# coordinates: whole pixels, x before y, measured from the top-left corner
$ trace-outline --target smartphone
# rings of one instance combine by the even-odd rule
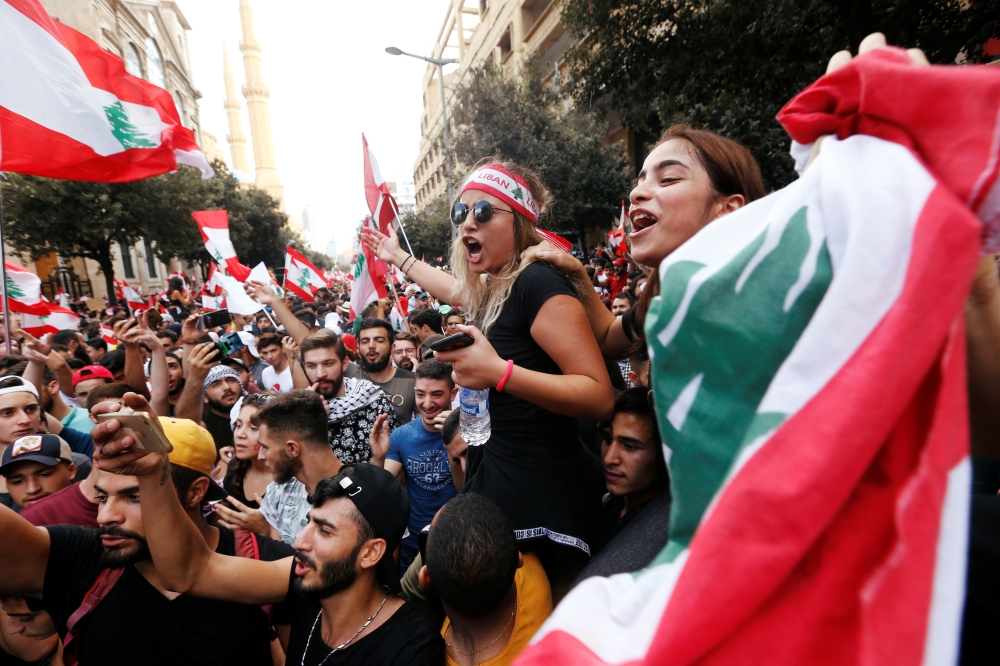
[[[117,441],[126,436],[132,436],[136,442],[135,447],[145,451],[169,453],[173,448],[156,419],[145,412],[121,411],[100,414],[96,417],[99,424],[112,419],[118,420],[122,427],[115,434],[112,441]]]
[[[465,332],[461,332],[456,334],[442,338],[428,345],[430,349],[436,352],[443,352],[450,351],[470,346],[476,341],[473,336]]]
[[[220,309],[201,315],[198,320],[197,329],[202,331],[226,325],[230,323],[232,319],[228,309]]]
[[[160,312],[156,309],[148,309],[147,312],[147,323],[151,329],[156,330],[162,322],[163,318]]]
[[[231,332],[221,337],[215,344],[225,358],[229,356],[245,347],[244,343],[240,337],[238,332]]]

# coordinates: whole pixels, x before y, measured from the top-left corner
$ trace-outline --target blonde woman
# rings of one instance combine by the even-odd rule
[[[456,383],[470,389],[490,389],[491,437],[483,447],[470,447],[466,491],[480,493],[498,504],[513,521],[521,550],[537,552],[557,597],[591,556],[603,488],[599,465],[590,458],[578,439],[575,417],[608,418],[614,405],[611,383],[586,314],[572,283],[562,273],[543,263],[520,264],[520,253],[546,239],[559,244],[565,241],[535,227],[550,194],[535,174],[515,164],[492,162],[473,169],[450,213],[457,232],[451,256],[454,278],[402,252],[396,239],[365,228],[363,242],[374,255],[396,266],[441,301],[464,309],[473,325],[456,327],[476,338],[470,347],[436,355],[439,360],[453,363]]]

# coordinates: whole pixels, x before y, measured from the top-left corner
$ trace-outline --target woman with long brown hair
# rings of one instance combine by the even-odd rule
[[[467,491],[483,494],[501,507],[513,521],[522,550],[537,552],[557,597],[588,559],[596,534],[602,486],[598,467],[582,446],[577,435],[576,417],[607,418],[613,407],[613,395],[608,374],[574,286],[562,273],[542,263],[521,262],[521,253],[546,237],[558,243],[562,240],[537,229],[536,224],[548,205],[549,192],[534,173],[510,162],[490,162],[473,169],[450,213],[457,232],[451,260],[454,278],[423,263],[400,250],[396,239],[365,228],[362,241],[381,260],[394,264],[439,300],[465,309],[475,325],[457,327],[475,338],[475,343],[465,349],[437,354],[438,359],[453,364],[457,384],[470,389],[490,389],[491,437],[483,447],[470,447]]]
[[[736,141],[680,123],[667,130],[645,159],[635,187],[630,194],[631,255],[635,263],[656,269],[664,258],[714,220],[766,195],[759,166],[750,152]],[[571,276],[577,284],[595,335],[606,359],[619,359],[635,348],[645,348],[643,325],[651,300],[659,294],[659,275],[654,269],[636,305],[620,318],[612,314],[592,289],[584,266],[574,257],[547,244],[540,244],[527,250],[522,256],[525,261],[545,261]]]

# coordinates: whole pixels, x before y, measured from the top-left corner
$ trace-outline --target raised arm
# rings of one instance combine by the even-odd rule
[[[310,329],[298,319],[270,287],[262,282],[254,281],[247,281],[244,286],[247,294],[262,304],[271,307],[276,319],[285,329],[288,334],[298,343],[310,334]]]
[[[181,395],[175,407],[175,417],[188,419],[198,423],[202,423],[204,403],[204,391],[203,384],[211,367],[219,362],[219,351],[213,342],[195,345],[184,363],[186,381]]]
[[[557,295],[547,300],[538,312],[530,330],[532,337],[558,365],[563,375],[553,375],[515,366],[505,384],[504,391],[560,415],[581,418],[607,418],[611,415],[614,397],[610,381],[597,344],[587,327],[587,318],[578,300],[568,295]],[[496,388],[507,371],[507,360],[499,357],[482,332],[474,326],[459,326],[459,330],[472,334],[476,339],[475,344],[460,350],[435,354],[436,359],[454,364],[456,383],[469,389]]]
[[[591,328],[604,358],[611,360],[617,360],[628,354],[633,345],[624,332],[620,318],[611,313],[594,290],[591,279],[587,274],[584,266],[578,259],[545,242],[539,245],[529,248],[522,253],[522,264],[526,261],[537,260],[550,264],[568,276],[576,287]]]
[[[134,391],[148,398],[149,397],[137,335],[137,322],[135,317],[116,323],[114,327],[116,338],[121,341],[125,348],[125,375],[128,386]]]
[[[46,529],[34,526],[5,506],[0,505],[0,573],[0,596],[22,596],[41,598],[50,545],[49,533]]]
[[[367,249],[382,261],[394,265],[440,301],[456,306],[462,306],[458,299],[458,282],[452,276],[421,261],[401,249],[395,236],[387,236],[365,226],[362,231],[362,241]]]
[[[160,580],[167,589],[200,597],[253,605],[273,604],[283,601],[287,595],[292,558],[271,562],[221,555],[211,550],[197,528],[184,511],[171,481],[167,455],[131,449],[134,440],[127,436],[116,442],[108,441],[121,426],[117,420],[110,420],[96,427],[93,432],[99,450],[95,459],[102,471],[138,477],[145,535]],[[124,399],[127,405],[138,411],[152,411],[147,402],[136,394],[127,394]],[[119,407],[113,403],[101,403],[96,409],[98,413],[116,411]]]
[[[147,310],[138,315],[138,326],[129,332],[140,343],[144,342],[151,350],[150,370],[151,396],[150,401],[151,405],[156,412],[165,414],[169,413],[169,372],[167,367],[166,352],[153,331],[148,327]]]

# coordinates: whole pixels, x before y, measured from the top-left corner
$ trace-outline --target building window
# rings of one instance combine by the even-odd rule
[[[182,125],[185,125],[185,112],[183,102],[180,96],[179,92],[171,92],[171,94]]]
[[[146,245],[146,260],[148,277],[154,279],[158,277],[158,275],[155,256],[152,250],[152,247],[150,243],[144,241]]]
[[[146,39],[147,63],[148,74],[147,80],[157,86],[164,88],[166,87],[165,74],[164,66],[160,51],[155,41],[151,37]]]
[[[120,248],[124,274],[127,279],[135,279],[135,273],[130,250],[126,248]]]
[[[484,15],[488,10],[490,5],[489,0],[479,0],[479,8],[480,16]]]
[[[128,73],[140,78],[144,78],[143,70],[140,57],[137,49],[133,43],[129,43],[125,51],[125,55],[124,59],[125,63],[125,67]]]

